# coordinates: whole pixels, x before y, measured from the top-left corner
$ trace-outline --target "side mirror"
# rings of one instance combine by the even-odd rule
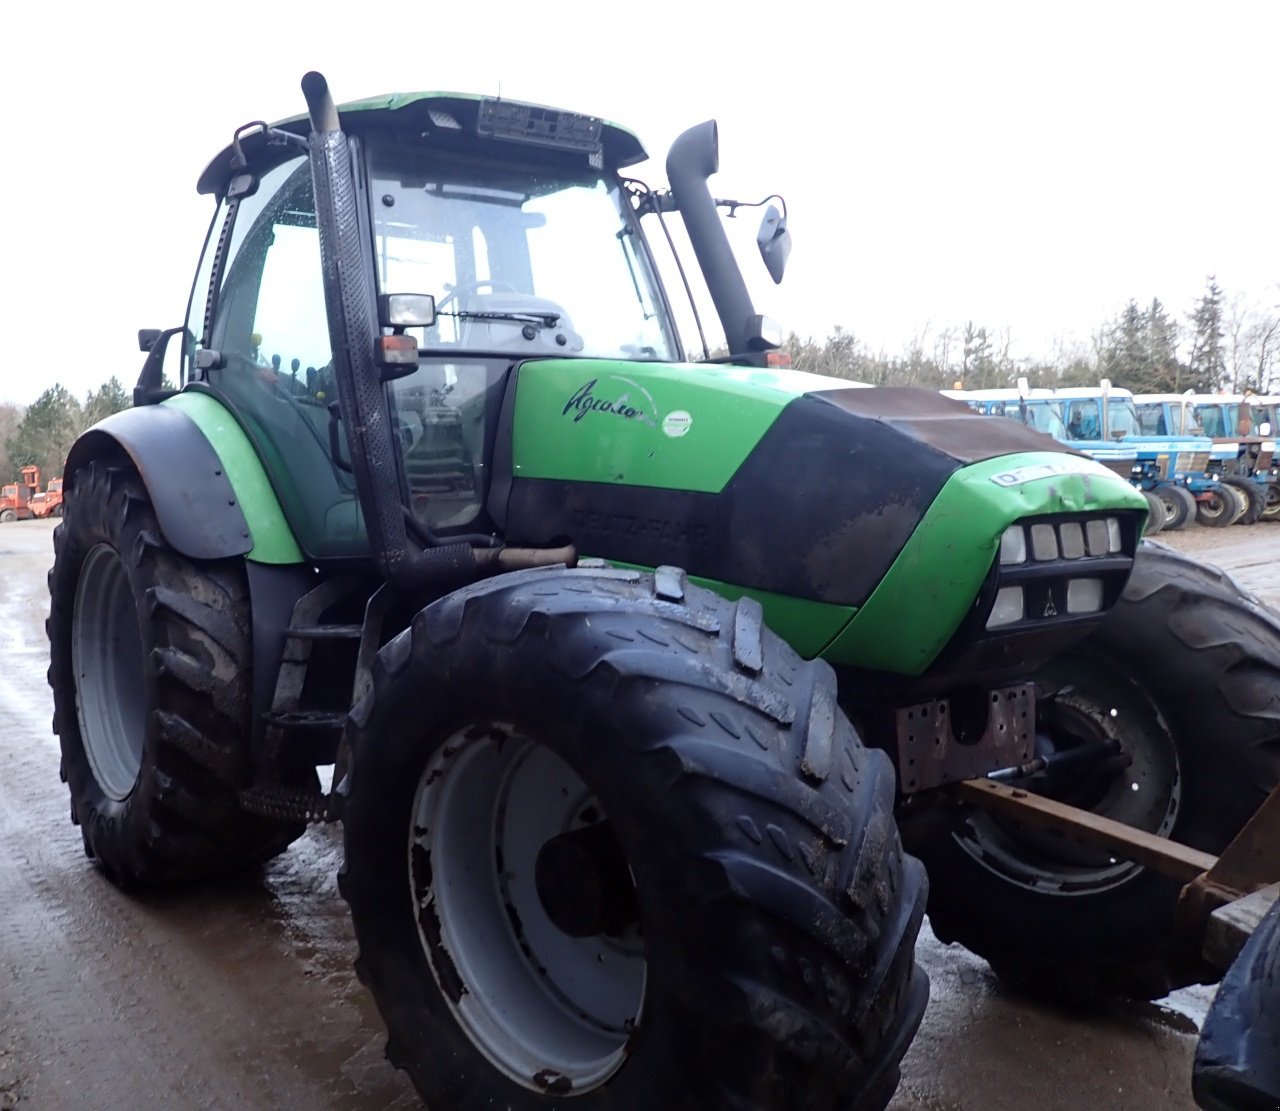
[[[773,205],[768,205],[756,238],[764,263],[775,284],[781,283],[791,249],[791,239],[786,226],[786,216]]]
[[[163,368],[165,355],[170,339],[180,333],[190,337],[184,325],[164,330],[144,329],[139,331],[139,343],[147,355],[136,386],[133,392],[133,405],[138,406],[157,403],[177,392],[163,389]]]

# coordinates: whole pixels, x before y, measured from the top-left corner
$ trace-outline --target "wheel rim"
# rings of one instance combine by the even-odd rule
[[[1066,791],[1042,788],[1034,779],[1019,785],[1029,790],[1066,797],[1062,800],[1161,837],[1171,835],[1181,804],[1182,784],[1177,750],[1159,713],[1136,685],[1100,663],[1070,656],[1055,663],[1040,684],[1049,695],[1038,694],[1036,755],[1045,755],[1103,741],[1118,741],[1121,753],[1132,761],[1129,766],[1073,779]],[[1143,871],[1141,866],[1104,852],[1075,845],[1060,838],[1023,829],[988,814],[975,813],[955,836],[960,846],[982,866],[1021,888],[1056,896],[1092,895],[1125,883]]]
[[[1234,499],[1221,490],[1214,490],[1208,499],[1198,503],[1201,518],[1205,520],[1216,521],[1233,513],[1235,508]]]
[[[146,694],[142,639],[131,587],[120,557],[110,545],[99,544],[89,552],[81,570],[74,601],[71,644],[80,734],[93,775],[104,794],[116,801],[124,801],[132,791],[141,768],[146,711]]]
[[[554,838],[603,823],[607,816],[582,780],[555,753],[508,727],[487,725],[459,731],[438,749],[424,771],[416,792],[409,847],[409,874],[420,940],[440,989],[464,1032],[493,1065],[527,1089],[562,1094],[583,1092],[604,1083],[623,1064],[644,1000],[646,966],[638,922],[613,936],[572,937],[554,924],[534,878],[540,851]]]

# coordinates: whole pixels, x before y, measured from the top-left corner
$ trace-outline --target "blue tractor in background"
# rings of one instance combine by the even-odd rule
[[[1104,380],[1100,386],[1057,389],[1030,389],[1023,379],[1018,387],[972,391],[944,391],[984,414],[1012,418],[1046,433],[1122,475],[1145,494],[1151,509],[1146,531],[1148,535],[1164,529],[1182,529],[1193,519],[1213,528],[1242,521],[1250,506],[1246,496],[1221,481],[1228,457],[1234,458],[1234,445],[1215,445],[1210,438],[1188,432],[1155,429],[1143,423],[1131,393]]]
[[[1280,519],[1280,466],[1276,458],[1276,400],[1252,395],[1194,394],[1189,392],[1181,395],[1160,394],[1135,396],[1135,405],[1143,425],[1206,436],[1214,442],[1215,478],[1242,491],[1249,503],[1242,524],[1264,519]]]

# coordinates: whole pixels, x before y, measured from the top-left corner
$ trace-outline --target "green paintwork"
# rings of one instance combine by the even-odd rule
[[[931,664],[962,622],[995,558],[1001,536],[1007,526],[1019,518],[1050,513],[1148,509],[1142,494],[1121,478],[1097,463],[1084,473],[1056,474],[1009,486],[998,485],[992,478],[1015,468],[1059,465],[1086,466],[1086,461],[1054,453],[1027,453],[996,458],[963,468],[950,477],[883,580],[846,627],[823,654],[831,662],[918,676]]]
[[[550,360],[527,363],[521,368],[516,391],[513,456],[516,477],[608,483],[714,493],[720,492],[789,402],[805,393],[847,387],[852,383],[799,372],[724,365],[694,364],[685,365],[596,360]],[[613,410],[573,408],[572,403],[594,379],[590,396]]]
[[[761,604],[766,625],[785,640],[798,654],[807,659],[815,658],[848,623],[855,612],[854,608],[792,597],[767,591],[752,589],[700,576],[688,575],[689,582],[712,591],[731,601],[750,596]],[[643,565],[608,559],[609,566],[647,572],[655,569]]]
[[[253,546],[246,559],[267,564],[291,564],[304,562],[303,557],[260,460],[246,434],[224,406],[208,394],[185,391],[161,403],[183,412],[198,426],[219,457],[251,530]]]
[[[799,654],[807,660],[818,656],[849,622],[856,610],[850,607],[796,598],[765,591],[749,589],[696,576],[689,576],[689,581],[714,591],[732,601],[744,596],[753,598],[761,604],[767,626],[784,639]]]

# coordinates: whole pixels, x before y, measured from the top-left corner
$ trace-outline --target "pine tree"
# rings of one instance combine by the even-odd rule
[[[1209,276],[1205,291],[1190,317],[1193,328],[1192,344],[1188,365],[1189,382],[1184,385],[1199,392],[1213,392],[1224,384],[1227,372],[1224,345],[1224,295],[1214,276]]]
[[[106,417],[131,406],[131,398],[117,377],[113,376],[96,391],[89,391],[82,408],[84,429],[90,427]]]
[[[60,475],[65,458],[82,427],[83,415],[82,407],[74,395],[60,385],[55,384],[40,395],[27,410],[16,432],[7,442],[11,468],[15,470],[25,465],[35,464],[41,468],[42,476],[51,477]]]
[[[1147,345],[1147,318],[1138,307],[1136,300],[1131,299],[1110,330],[1101,358],[1102,375],[1115,383],[1138,392],[1148,392],[1146,351]]]
[[[1181,392],[1179,388],[1184,369],[1179,362],[1177,355],[1178,326],[1168,315],[1159,299],[1154,297],[1146,312],[1145,357],[1149,385],[1145,388],[1149,392]]]

